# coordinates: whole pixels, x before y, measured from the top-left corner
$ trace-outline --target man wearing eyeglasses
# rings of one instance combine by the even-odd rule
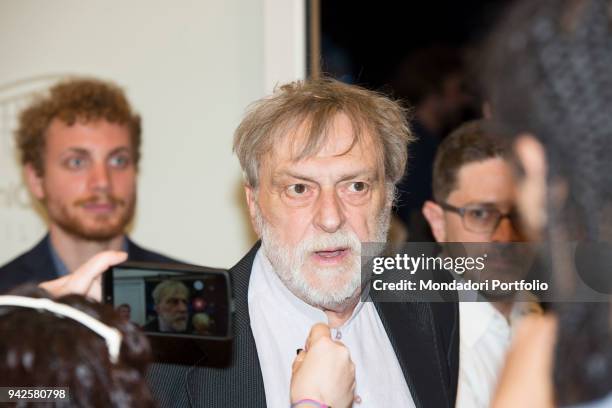
[[[472,121],[461,126],[442,142],[436,155],[433,173],[433,194],[435,201],[427,201],[423,207],[423,213],[437,242],[494,243],[491,248],[504,248],[504,244],[522,241],[523,237],[519,228],[515,210],[515,187],[512,168],[508,159],[509,149],[504,140],[494,136],[487,121]],[[514,304],[511,296],[507,297],[485,292],[480,294],[486,301],[460,302],[460,368],[457,407],[488,407],[509,344],[512,322],[527,309],[533,308],[533,304]],[[462,276],[467,279],[483,277]]]

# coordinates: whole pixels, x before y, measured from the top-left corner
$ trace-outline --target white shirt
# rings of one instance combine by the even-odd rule
[[[278,277],[269,261],[260,248],[255,258],[249,283],[248,300],[251,328],[254,336],[263,377],[267,406],[271,408],[288,408],[290,404],[290,389],[291,367],[298,348],[303,348],[310,329],[317,322],[329,322],[324,312],[305,303],[291,293]],[[337,329],[332,329],[332,337],[343,342],[348,348],[356,370],[356,395],[360,395],[362,403],[353,405],[357,408],[380,407],[415,407],[414,403],[392,346],[376,310],[372,302],[359,302],[350,319]]]
[[[497,383],[511,339],[512,329],[521,316],[526,314],[540,311],[539,305],[533,302],[515,303],[510,318],[510,325],[502,314],[491,303],[484,301],[478,302],[459,302],[460,322],[460,354],[458,388],[456,408],[486,408],[490,406],[490,402],[495,391]]]

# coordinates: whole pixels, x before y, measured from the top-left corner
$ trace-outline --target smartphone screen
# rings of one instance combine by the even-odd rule
[[[128,320],[139,327],[149,335],[195,336],[211,338],[226,339],[230,337],[230,294],[228,271],[202,267],[178,265],[161,265],[127,262],[112,268],[107,272],[104,281],[104,298],[107,303],[111,303],[123,319]]]

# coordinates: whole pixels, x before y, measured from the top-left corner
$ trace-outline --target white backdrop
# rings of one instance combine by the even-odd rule
[[[232,133],[249,103],[269,92],[275,84],[303,77],[305,64],[304,6],[302,0],[184,0],[172,2],[147,0],[111,1],[49,0],[0,1],[0,179],[0,265],[29,248],[45,233],[44,222],[36,212],[22,183],[20,169],[16,161],[12,134],[16,114],[34,91],[43,89],[65,74],[93,75],[112,80],[124,87],[134,107],[143,117],[143,152],[139,180],[139,204],[131,235],[139,244],[190,262],[228,268],[241,257],[255,240],[245,211],[238,160],[231,153]]]

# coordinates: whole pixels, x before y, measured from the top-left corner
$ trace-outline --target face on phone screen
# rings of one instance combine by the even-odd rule
[[[168,271],[170,270],[141,269],[116,267],[113,270],[113,305],[125,321],[130,321],[149,333],[181,334],[216,337],[225,337],[228,333],[228,324],[229,294],[226,275],[217,273]]]

